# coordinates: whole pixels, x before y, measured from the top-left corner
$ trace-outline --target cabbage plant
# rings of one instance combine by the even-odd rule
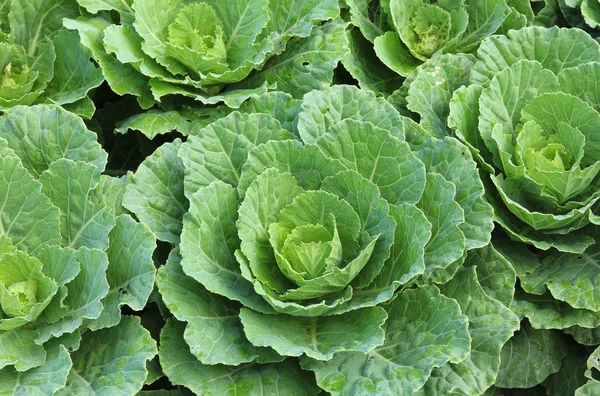
[[[595,90],[598,43],[580,29],[530,27],[485,39],[475,54],[443,54],[431,59],[410,74],[389,100],[419,122],[421,130],[435,137],[457,136],[468,146],[479,164],[488,202],[494,207],[494,218],[510,239],[498,231],[492,241],[493,245],[509,263],[510,269],[494,268],[495,277],[517,277],[519,283],[512,291],[512,300],[507,304],[521,321],[520,329],[504,346],[501,352],[501,363],[495,383],[496,388],[533,388],[542,384],[550,395],[575,394],[597,386],[584,377],[585,363],[592,351],[587,347],[600,342],[597,330],[600,325],[600,304],[594,293],[598,273],[597,170],[594,143],[597,134],[594,122],[598,115]]]
[[[533,21],[533,12],[528,2],[522,2],[515,8],[512,3],[504,0],[488,0],[482,1],[470,0],[448,1],[410,0],[348,0],[351,16],[351,21],[371,44],[380,60],[393,71],[405,76],[419,65],[436,54],[447,53],[467,52],[475,49],[481,41],[501,28],[520,28]]]
[[[299,96],[313,89],[318,89],[331,83],[334,68],[347,50],[345,24],[338,19],[339,9],[336,0],[316,1],[240,0],[181,1],[127,0],[120,2],[105,2],[77,0],[90,14],[77,19],[66,19],[65,26],[79,31],[83,44],[90,49],[95,59],[101,66],[112,89],[119,94],[132,94],[138,97],[142,107],[149,107],[166,96],[182,96],[210,104],[221,102],[236,107],[249,96],[275,88]],[[118,17],[114,22],[104,11],[113,11]]]
[[[17,105],[29,105],[37,103],[60,104],[87,118],[91,117],[95,109],[88,95],[89,91],[100,85],[104,80],[101,70],[90,61],[88,52],[80,43],[78,35],[63,28],[62,18],[73,18],[79,15],[79,6],[75,0],[47,0],[32,2],[17,0],[4,1],[0,7],[0,109],[4,110]]]
[[[342,85],[308,93],[302,101],[277,91],[249,99],[239,110],[214,116],[214,121],[192,127],[185,143],[178,139],[162,146],[142,163],[127,185],[122,202],[160,238],[175,245],[165,265],[159,268],[156,282],[164,303],[173,315],[161,332],[159,356],[161,367],[172,384],[185,386],[197,394],[252,393],[318,394],[322,390],[336,394],[366,393],[417,394],[461,388],[465,394],[482,393],[493,384],[499,369],[501,348],[519,324],[509,308],[510,295],[494,294],[486,271],[491,269],[487,256],[503,260],[489,244],[492,208],[483,200],[483,188],[469,150],[455,139],[426,137],[412,120],[400,116],[390,103],[368,91]],[[504,286],[510,291],[510,277]]]
[[[444,54],[470,53],[475,51],[483,39],[495,33],[501,33],[531,25],[554,25],[561,15],[556,1],[488,0],[433,1],[425,0],[347,0],[352,28],[348,32],[349,46],[350,52],[341,60],[345,67],[358,82],[360,86],[387,95],[402,86],[403,80],[400,76],[407,77],[426,61]]]
[[[501,350],[501,363],[495,385],[500,388],[530,388],[543,384],[550,394],[575,394],[598,386],[582,377],[583,367],[591,352],[583,346],[598,343],[597,329],[600,324],[600,302],[594,292],[597,283],[598,247],[598,182],[599,162],[597,141],[600,116],[596,92],[600,47],[592,37],[580,29],[528,27],[484,39],[475,56],[446,54],[431,60],[406,79],[402,89],[393,96],[397,104],[418,115],[420,126],[435,136],[455,135],[467,145],[480,166],[488,201],[494,208],[494,218],[511,240],[498,234],[492,243],[510,263],[519,282],[509,307],[522,321],[520,330]],[[569,341],[564,333],[569,334],[576,342]]]
[[[152,259],[156,239],[146,226],[134,220],[120,204],[124,180],[102,176],[107,160],[107,154],[98,143],[96,134],[88,130],[81,119],[57,106],[13,106],[0,120],[0,274],[0,394],[16,394],[65,395],[102,392],[134,396],[142,387],[147,375],[146,364],[156,353],[156,343],[135,316],[121,316],[120,307],[126,305],[135,310],[143,309],[152,290],[155,270]]]
[[[484,41],[478,52],[478,58],[470,74],[471,85],[455,92],[451,102],[450,123],[461,139],[474,148],[481,163],[489,171],[493,189],[498,193],[495,201],[496,219],[514,239],[532,244],[541,249],[555,248],[567,252],[581,252],[594,243],[592,229],[598,222],[595,212],[599,195],[597,186],[600,167],[597,142],[596,124],[600,121],[599,107],[594,93],[600,50],[599,44],[582,30],[532,27],[510,32],[505,36],[497,36]]]

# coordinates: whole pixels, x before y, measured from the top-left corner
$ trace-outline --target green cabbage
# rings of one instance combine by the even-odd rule
[[[492,244],[511,265],[519,282],[508,305],[523,322],[519,331],[501,350],[501,362],[495,384],[499,388],[532,388],[543,384],[550,394],[572,394],[591,391],[597,385],[592,381],[587,385],[581,369],[591,351],[570,341],[562,332],[570,334],[581,344],[594,344],[597,339],[595,332],[600,324],[600,303],[594,291],[598,280],[599,234],[598,221],[599,177],[598,124],[600,114],[596,92],[600,49],[598,43],[584,31],[576,29],[528,27],[484,39],[475,55],[445,54],[431,59],[408,76],[401,87],[390,98],[399,108],[419,120],[420,133],[437,137],[456,136],[467,146],[478,163],[486,190],[486,200],[494,207],[494,220],[504,232],[496,234]]]
[[[599,224],[595,212],[599,195],[597,187],[600,155],[595,124],[600,123],[600,115],[594,92],[600,57],[600,46],[583,31],[554,28],[547,29],[534,27],[511,32],[506,36],[493,37],[485,41],[478,51],[478,58],[470,75],[471,85],[457,90],[452,98],[450,118],[458,136],[477,151],[481,162],[491,171],[490,180],[498,195],[494,200],[496,219],[514,239],[532,244],[541,249],[555,248],[567,252],[582,252],[594,242],[593,224]],[[477,103],[477,117],[471,108],[469,117],[464,112],[471,103]]]
[[[531,25],[553,25],[560,14],[555,0],[542,1],[514,0],[448,0],[439,1],[421,0],[347,0],[351,22],[354,27],[348,33],[350,52],[341,60],[345,67],[358,81],[361,88],[369,89],[385,94],[390,94],[402,84],[400,76],[407,77],[429,59],[445,54],[469,53],[475,51],[483,39],[497,33],[503,33]]]
[[[500,366],[500,349],[518,327],[517,317],[507,308],[514,293],[514,272],[490,244],[492,209],[483,199],[484,191],[469,150],[454,138],[426,136],[414,121],[400,116],[390,103],[368,91],[342,85],[307,94],[302,101],[277,91],[248,99],[237,111],[213,112],[211,117],[196,119],[184,132],[188,138],[164,144],[142,163],[126,187],[122,202],[162,240],[176,244],[165,265],[158,269],[157,284],[164,303],[173,315],[162,330],[159,354],[161,367],[172,384],[184,386],[199,394],[252,393],[318,394],[319,388],[334,394],[369,393],[414,394],[436,390],[447,392],[459,385],[465,394],[482,393],[493,384]],[[491,262],[508,273],[504,289],[496,294],[487,280]],[[129,125],[147,130],[147,122],[160,116],[153,112],[129,121]],[[171,129],[170,115],[159,122]],[[456,373],[468,373],[459,381]]]
[[[82,42],[92,53],[94,58],[101,66],[111,88],[119,94],[132,94],[137,96],[141,107],[147,108],[158,102],[169,102],[165,96],[182,96],[208,104],[223,102],[229,106],[237,107],[250,96],[275,88],[299,97],[313,89],[318,89],[331,83],[334,69],[340,59],[347,51],[344,23],[337,19],[340,11],[336,1],[264,0],[209,0],[205,1],[129,0],[118,2],[104,2],[77,0],[89,13],[94,14],[65,20],[65,26],[77,30],[82,37]],[[116,22],[106,16],[105,11],[116,11]]]
[[[0,394],[48,394],[67,395],[77,393],[104,392],[133,395],[141,389],[146,378],[146,361],[156,355],[156,343],[141,325],[139,318],[121,315],[119,307],[126,305],[136,310],[143,309],[152,290],[155,271],[152,256],[156,241],[149,229],[126,213],[118,213],[109,205],[111,194],[100,196],[94,191],[112,183],[111,178],[101,175],[107,161],[107,154],[98,143],[96,134],[88,130],[81,119],[57,106],[16,106],[7,111],[0,121],[0,261]],[[122,369],[116,371],[115,360]]]
[[[79,35],[62,27],[62,18],[73,18],[79,15],[79,7],[75,0],[40,0],[33,2],[17,0],[4,1],[0,7],[0,111],[18,105],[31,105],[35,103],[59,104],[87,118],[91,117],[95,109],[94,105],[88,95],[91,90],[99,86],[104,80],[101,70],[90,61],[88,51],[80,44]]]

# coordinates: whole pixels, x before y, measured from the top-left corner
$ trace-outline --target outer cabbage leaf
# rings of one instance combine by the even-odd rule
[[[92,191],[91,198],[92,202],[103,204],[114,214],[118,216],[122,214],[129,213],[128,210],[123,207],[122,203],[127,183],[130,182],[132,175],[129,173],[120,177],[113,177],[106,175],[101,175],[100,180],[96,189]]]
[[[583,253],[579,254],[567,253],[554,253],[542,260],[541,264],[533,273],[522,278],[522,284],[526,291],[532,292],[537,289],[542,292],[547,288],[555,299],[565,302],[574,308],[598,312],[600,308],[596,296],[596,287],[598,276],[597,270],[599,249],[598,244],[594,244]]]
[[[389,1],[372,2],[361,0],[349,0],[347,3],[350,9],[351,19],[352,24],[360,29],[361,32],[368,41],[372,42],[379,36],[383,34],[391,28],[389,17],[390,8],[389,7]]]
[[[464,222],[464,212],[460,206],[454,199],[456,192],[455,185],[447,181],[438,173],[427,174],[427,185],[417,207],[421,209],[432,225],[432,235],[425,248],[425,270],[422,278],[437,283],[444,283],[448,278],[439,270],[452,269],[456,262],[459,266],[466,247],[466,241],[464,235],[460,229],[460,225]]]
[[[101,300],[108,294],[109,287],[105,274],[109,264],[107,254],[95,249],[80,248],[71,259],[66,255],[69,251],[46,250],[40,258],[50,260],[44,262],[48,273],[59,281],[59,285],[66,282],[64,286],[66,295],[61,298],[55,297],[48,308],[44,313],[43,320],[44,324],[40,326],[37,342],[45,342],[53,337],[57,337],[74,332],[87,320],[94,320],[100,316],[104,308]],[[69,270],[73,271],[73,267],[79,269],[72,280],[65,277]],[[49,264],[54,264],[52,269]]]
[[[244,331],[250,342],[257,346],[267,346],[271,347],[284,356],[298,356],[303,355],[319,360],[330,360],[336,352],[363,351],[370,351],[383,343],[384,332],[381,327],[387,317],[385,311],[378,307],[355,310],[345,314],[332,316],[304,318],[287,315],[273,315],[256,313],[248,309],[242,308],[240,318],[244,327]],[[295,329],[293,333],[286,332],[291,328]]]
[[[544,68],[558,74],[561,70],[598,60],[600,46],[584,31],[576,29],[564,29],[553,27],[548,29],[540,27],[530,27],[525,29],[508,32],[506,36],[500,35],[485,40],[477,51],[477,57],[482,60],[476,64],[471,78],[471,82],[486,86],[495,75],[507,67],[521,60],[538,60]]]
[[[125,304],[134,310],[140,311],[144,308],[153,289],[154,278],[156,273],[152,257],[156,244],[154,236],[145,224],[136,222],[133,218],[125,214],[116,218],[116,224],[109,234],[110,243],[107,252],[109,264],[107,271],[107,278],[109,289],[103,300],[104,310],[98,319],[88,325],[94,330],[117,325],[121,318],[120,308]]]
[[[189,203],[184,195],[184,169],[181,159],[176,156],[182,141],[177,140],[172,143],[166,144],[160,147],[150,156],[145,159],[127,185],[123,199],[123,205],[145,223],[156,236],[160,240],[173,243],[178,243],[182,227],[182,216],[187,211]]]
[[[92,164],[64,159],[55,160],[41,175],[39,180],[42,184],[42,191],[61,212],[61,236],[63,245],[76,249],[82,246],[90,248],[106,249],[108,245],[108,233],[115,225],[114,216],[104,205],[92,203],[89,198],[91,191],[96,188],[99,178],[96,167]]]
[[[239,316],[239,307],[231,301],[210,292],[193,279],[185,274],[181,268],[179,252],[175,250],[170,255],[167,264],[159,269],[157,283],[165,304],[178,320],[188,322],[184,334],[184,339],[191,347],[190,351],[201,363],[210,365],[219,364],[237,365],[258,359],[262,360],[272,358],[277,359],[275,353],[264,348],[257,348],[246,339]]]
[[[529,388],[541,383],[551,374],[559,370],[562,358],[566,355],[567,351],[566,343],[562,334],[554,330],[537,330],[533,328],[525,321],[518,333],[503,346],[501,354],[501,364],[495,386],[506,388]]]
[[[342,63],[348,71],[359,83],[360,88],[371,90],[379,94],[389,94],[399,88],[404,79],[379,60],[372,44],[362,36],[361,32],[357,29],[352,29],[347,32],[350,52],[342,58]]]
[[[0,138],[0,165],[2,169],[0,181],[0,190],[3,203],[1,222],[1,235],[9,237],[14,246],[33,252],[41,248],[45,245],[56,245],[60,243],[60,234],[55,231],[60,228],[59,211],[41,191],[42,185],[31,176],[23,166],[20,160],[8,146],[6,140]]]
[[[241,302],[245,305],[260,311],[270,312],[268,305],[254,294],[251,283],[243,277],[233,253],[239,246],[239,239],[237,235],[235,223],[238,217],[237,210],[238,197],[234,189],[230,186],[222,182],[215,182],[210,185],[199,189],[191,198],[189,212],[184,215],[181,241],[182,268],[186,274],[202,284],[209,291]],[[219,227],[220,233],[210,232],[214,227]]]
[[[503,303],[505,306],[510,307],[515,295],[516,273],[514,266],[515,261],[507,259],[501,252],[501,242],[496,238],[493,242],[485,247],[471,251],[468,256],[465,262],[465,266],[473,266],[476,268],[478,280],[486,295],[487,295]],[[523,253],[521,249],[516,249],[519,253]]]
[[[65,104],[73,104],[79,100],[87,97],[89,91],[99,86],[104,80],[102,71],[90,62],[90,54],[85,48],[81,46],[79,37],[76,33],[65,30],[61,30],[53,39],[56,55],[56,59],[54,63],[54,77],[48,84],[42,97],[46,103]]]
[[[461,313],[456,301],[442,296],[435,287],[423,287],[401,293],[387,309],[389,317],[384,329],[386,333],[386,339],[383,345],[366,354],[361,352],[336,354],[332,360],[325,362],[303,359],[302,367],[315,372],[319,386],[335,395],[349,393],[399,393],[412,394],[420,388],[431,374],[432,368],[443,366],[447,361],[457,363],[465,359],[468,353],[471,340],[467,330],[467,317]],[[439,320],[438,316],[443,316],[446,325],[442,328],[435,325]],[[419,353],[415,355],[415,344],[420,345]]]
[[[467,250],[483,247],[489,243],[489,237],[493,228],[492,215],[492,207],[484,199],[484,189],[480,179],[476,165],[466,148],[454,139],[446,137],[442,140],[434,139],[429,139],[421,145],[416,153],[417,157],[424,163],[428,172],[442,175],[444,179],[455,185],[456,191],[454,199],[460,206],[464,212],[464,223],[460,224],[460,229],[465,236]]]
[[[555,395],[566,394],[573,395],[577,394],[577,389],[586,384],[588,380],[585,376],[586,362],[588,355],[586,349],[576,344],[571,344],[558,372],[549,376],[544,383],[549,395]]]
[[[600,313],[582,309],[576,309],[563,302],[557,301],[549,292],[539,296],[525,293],[519,290],[516,294],[511,308],[520,318],[527,317],[533,328],[540,329],[563,329],[578,325],[588,328],[594,328],[600,326]]]
[[[398,113],[391,104],[384,99],[375,96],[372,92],[345,85],[336,85],[326,90],[310,92],[306,95],[302,104],[302,110],[298,117],[298,128],[301,139],[308,144],[315,143],[320,136],[326,133],[329,128],[343,120],[352,119],[358,121],[366,121],[381,129],[389,130],[393,137],[404,139],[404,128]]]
[[[190,124],[195,123],[191,116],[187,112],[174,110],[165,111],[154,109],[145,112],[136,114],[124,120],[118,122],[116,132],[125,134],[129,130],[136,130],[141,132],[150,139],[154,139],[158,135],[166,134],[175,130],[182,134],[187,135],[190,128]]]
[[[22,373],[10,368],[6,368],[0,371],[0,393],[5,394],[52,394],[61,388],[66,384],[66,379],[72,364],[71,358],[66,348],[59,344],[55,344],[49,351],[46,357],[46,362],[42,365]]]
[[[138,318],[130,316],[124,316],[122,320],[116,327],[85,333],[82,338],[80,347],[72,353],[73,364],[65,387],[58,391],[56,395],[67,395],[82,392],[91,392],[102,395],[117,394],[134,394],[141,389],[147,374],[146,367],[146,362],[153,358],[157,352],[156,343],[151,337],[148,331],[142,327]],[[100,344],[104,348],[97,348]]]
[[[184,188],[185,194],[189,199],[201,186],[205,186],[219,179],[236,187],[239,183],[242,167],[250,150],[257,145],[272,140],[284,140],[291,137],[291,133],[283,129],[277,120],[265,114],[242,114],[235,112],[197,131],[180,149],[179,154],[185,168]]]
[[[427,130],[429,134],[439,138],[450,134],[451,131],[446,122],[450,112],[450,102],[453,92],[463,85],[468,85],[470,73],[475,61],[474,56],[461,54],[446,54],[432,59],[417,69],[404,81],[404,87],[407,91],[406,100],[408,109],[420,115],[420,125]]]
[[[449,363],[439,368],[434,369],[430,378],[422,389],[420,394],[483,394],[495,381],[500,365],[500,354],[502,347],[519,327],[519,320],[510,310],[499,301],[488,297],[479,283],[476,268],[472,267],[461,269],[454,278],[441,287],[441,291],[445,296],[456,299],[461,307],[461,311],[469,318],[469,332],[472,341],[470,354],[465,361],[455,364]]]
[[[161,332],[161,347],[159,353],[161,365],[172,383],[185,386],[195,392],[214,395],[241,391],[279,393],[293,395],[316,395],[319,391],[305,371],[299,369],[295,363],[289,359],[280,364],[260,364],[252,363],[240,366],[212,365],[203,365],[190,352],[189,346],[183,340],[184,326],[171,318]]]
[[[107,82],[115,93],[121,95],[130,94],[136,96],[141,107],[146,108],[151,107],[155,102],[150,91],[148,84],[148,78],[137,72],[135,68],[131,65],[122,63],[105,50],[103,41],[105,29],[110,26],[110,22],[103,18],[98,17],[94,18],[80,17],[76,19],[65,19],[64,24],[66,28],[78,31],[81,40],[81,44],[87,48],[91,53],[93,58],[100,66]]]
[[[345,32],[346,24],[337,19],[319,27],[314,28],[310,36],[305,39],[296,38],[290,41],[283,54],[271,58],[260,71],[256,72],[241,83],[240,87],[257,87],[264,83],[274,86],[279,90],[290,94],[296,98],[300,98],[305,94],[315,89],[321,89],[329,86],[332,82],[334,69],[342,58],[348,51],[348,42]]]
[[[319,0],[304,1],[298,0],[277,0],[275,1],[269,1],[269,13],[271,17],[267,23],[266,30],[269,34],[272,32],[278,32],[278,42],[282,43],[286,40],[292,37],[305,37],[309,36],[315,24],[320,21],[336,18],[340,12],[337,2],[330,0],[323,1]],[[283,46],[280,51],[284,51]]]
[[[316,145],[329,157],[338,160],[347,168],[355,171],[375,184],[379,186],[383,198],[391,204],[410,203],[415,204],[422,194],[424,187],[423,182],[425,171],[423,164],[412,154],[408,144],[399,140],[388,132],[373,126],[369,123],[350,120],[343,120],[332,127],[316,141]]]
[[[9,146],[22,160],[25,167],[37,177],[48,168],[51,163],[58,159],[63,158],[75,161],[83,161],[96,166],[98,174],[104,169],[108,156],[97,141],[95,133],[87,129],[83,121],[78,117],[56,106],[37,106],[27,107],[23,106],[12,109],[6,112],[0,123],[0,136],[8,141]]]
[[[337,161],[331,161],[314,145],[303,145],[299,141],[291,140],[271,141],[250,150],[240,178],[238,189],[241,196],[245,195],[247,189],[257,176],[270,167],[278,169],[284,172],[288,172],[296,177],[298,184],[305,189],[319,189],[326,178],[344,170],[344,166]]]
[[[578,396],[589,396],[593,395],[599,391],[600,391],[600,384],[597,383],[599,382],[593,381],[588,381],[586,384],[577,389],[575,395]]]

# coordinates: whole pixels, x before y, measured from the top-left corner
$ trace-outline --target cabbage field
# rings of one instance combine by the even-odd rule
[[[600,0],[0,0],[0,396],[340,395],[414,396],[598,396],[600,387]]]

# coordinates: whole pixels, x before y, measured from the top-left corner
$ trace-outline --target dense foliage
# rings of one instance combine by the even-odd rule
[[[600,395],[600,43],[600,4],[595,0],[6,0],[0,6],[0,395],[374,395]]]

